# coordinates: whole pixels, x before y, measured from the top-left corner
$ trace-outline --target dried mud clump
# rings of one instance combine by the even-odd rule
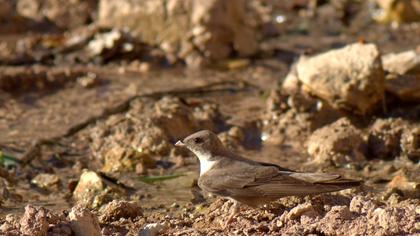
[[[390,118],[388,119],[377,119],[373,125],[369,128],[368,143],[368,149],[370,157],[374,158],[389,159],[393,159],[397,157],[405,157],[414,162],[417,162],[420,158],[420,143],[419,139],[420,135],[420,126],[416,123],[409,123],[407,120]]]
[[[306,93],[298,86],[302,84],[294,78],[297,78],[289,74],[283,84],[281,88],[272,90],[267,101],[267,109],[263,118],[263,139],[266,143],[275,144],[287,143],[289,139],[303,138],[301,140],[306,140],[311,132],[317,129],[333,122],[343,116],[341,112],[331,107],[328,103]],[[296,142],[290,142],[290,145],[296,145]]]
[[[231,149],[236,149],[240,147],[241,145],[245,140],[245,132],[239,127],[235,126],[231,128],[228,131],[220,133],[218,136],[222,142],[225,146]]]
[[[25,207],[25,212],[23,216],[20,221],[20,232],[21,232],[25,235],[43,236],[46,235],[49,227],[49,224],[47,220],[47,213],[45,209],[43,208],[37,208],[33,206],[29,205]]]
[[[365,160],[364,150],[365,148],[365,143],[361,131],[354,127],[347,118],[342,118],[332,124],[316,130],[310,137],[308,141],[307,148],[308,153],[314,158],[313,162],[320,163],[331,163],[340,166],[348,163],[361,161]]]
[[[370,154],[373,158],[390,159],[394,158],[399,154],[400,150],[400,140],[403,130],[407,128],[407,124],[401,119],[378,119],[370,128],[368,139],[368,150]]]
[[[10,235],[19,235],[19,220],[17,215],[11,214],[7,214],[2,221],[2,225],[0,227],[0,232],[7,233]]]
[[[272,90],[269,97],[267,101],[267,109],[265,114],[263,118],[263,125],[262,140],[267,143],[276,144],[280,144],[285,142],[289,138],[296,137],[300,135],[304,135],[308,129],[310,131],[310,115],[306,113],[301,112],[294,106],[287,103],[287,96],[278,90]]]
[[[414,127],[416,128],[409,129],[405,131],[402,135],[401,140],[401,147],[403,154],[404,155],[409,159],[415,163],[418,163],[420,160],[420,127]]]
[[[116,221],[122,218],[127,219],[129,218],[134,219],[139,216],[142,216],[142,210],[137,204],[133,202],[123,201],[113,200],[113,201],[102,207],[101,208],[99,212],[100,214],[100,221],[103,222],[109,222]]]
[[[98,159],[103,161],[103,171],[108,172],[117,172],[127,170],[133,170],[136,165],[140,164],[145,168],[154,168],[157,158],[165,158],[169,156],[173,147],[173,143],[182,138],[194,132],[202,129],[217,130],[217,123],[220,116],[216,106],[209,104],[201,104],[194,106],[190,106],[177,98],[171,97],[165,97],[157,101],[150,99],[140,99],[132,102],[130,110],[124,114],[114,115],[110,117],[104,122],[93,128],[91,133],[92,143],[92,153]]]

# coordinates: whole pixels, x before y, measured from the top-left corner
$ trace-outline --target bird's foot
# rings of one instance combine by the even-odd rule
[[[233,223],[235,219],[234,217],[236,216],[231,214],[228,218],[223,224],[222,228],[223,228],[224,231],[226,229],[231,225],[232,221]]]
[[[229,226],[234,220],[236,215],[239,213],[240,207],[239,203],[237,201],[233,201],[234,203],[231,209],[232,212],[231,213],[228,217],[224,224],[223,225],[223,229],[227,229]]]

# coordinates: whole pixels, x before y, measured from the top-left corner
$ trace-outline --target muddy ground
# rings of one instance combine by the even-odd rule
[[[187,68],[183,62],[171,62],[162,51],[130,39],[133,45],[141,45],[136,58],[113,49],[92,59],[80,51],[76,61],[68,49],[54,50],[42,48],[41,44],[62,42],[59,38],[66,33],[94,35],[102,31],[85,25],[76,29],[51,27],[50,23],[25,24],[1,34],[0,87],[0,149],[3,157],[0,169],[0,233],[11,235],[154,235],[154,231],[167,235],[412,235],[420,234],[420,100],[405,101],[388,92],[382,104],[368,114],[357,114],[330,107],[320,112],[311,108],[316,98],[301,106],[290,104],[290,96],[283,91],[282,83],[301,54],[313,55],[359,41],[375,43],[383,54],[420,49],[420,28],[418,23],[402,24],[397,27],[373,22],[366,7],[350,3],[344,12],[332,11],[330,2],[313,9],[302,3],[292,6],[277,6],[271,17],[286,17],[286,21],[265,42],[265,50],[247,58],[232,54],[230,58],[203,68]],[[365,181],[362,187],[329,194],[303,197],[287,197],[257,209],[243,207],[233,223],[226,228],[221,226],[229,215],[230,202],[203,192],[197,186],[199,162],[191,153],[173,146],[176,141],[202,128],[216,131],[226,146],[254,160],[273,163],[298,171],[330,172]],[[311,151],[311,145],[326,147],[330,140],[339,140],[333,151],[351,152],[350,156],[326,157]]]

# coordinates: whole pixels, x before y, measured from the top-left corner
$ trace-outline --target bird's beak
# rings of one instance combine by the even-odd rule
[[[180,140],[176,142],[175,145],[175,146],[179,147],[183,147],[186,145]]]

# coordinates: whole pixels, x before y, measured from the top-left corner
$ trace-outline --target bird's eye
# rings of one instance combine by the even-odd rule
[[[194,143],[199,144],[199,143],[203,143],[203,139],[199,138],[194,138]]]

